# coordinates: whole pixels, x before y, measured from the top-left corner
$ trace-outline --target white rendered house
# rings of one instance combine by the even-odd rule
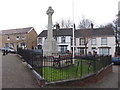
[[[111,28],[96,28],[92,29],[87,29],[81,30],[83,29],[75,30],[75,53],[84,54],[85,54],[85,44],[84,46],[85,41],[84,41],[86,37],[88,39],[87,48],[87,53],[90,52],[96,51],[98,53],[96,54],[105,55],[110,55],[114,56],[115,50],[115,39],[114,30]],[[53,35],[54,37],[57,41],[58,51],[64,53],[62,52],[66,52],[68,50],[72,52],[72,28],[63,28],[65,29],[53,30]],[[43,30],[38,36],[38,46],[42,46],[41,47],[44,45],[44,41],[46,38],[47,34],[47,30]]]
[[[64,28],[66,29],[62,29],[56,30],[57,29],[53,30],[53,35],[54,37],[57,41],[58,51],[62,53],[66,52],[67,50],[71,51],[71,46],[72,32],[72,28]],[[44,40],[46,39],[47,34],[47,30],[43,30],[38,36],[37,42],[39,43],[37,43],[38,45],[39,46],[42,48],[44,44]]]
[[[85,42],[85,38],[89,39],[88,40],[87,45],[87,53],[89,52],[93,53],[93,51],[97,52],[97,54],[104,55],[110,55],[114,56],[115,50],[115,39],[114,30],[111,28],[95,28],[97,29],[92,29],[78,30],[74,33],[76,33],[75,37],[76,35],[76,52],[81,54],[85,54],[85,44],[84,46]],[[89,32],[88,35],[85,36],[84,34],[85,34],[90,30],[91,30],[90,34]]]

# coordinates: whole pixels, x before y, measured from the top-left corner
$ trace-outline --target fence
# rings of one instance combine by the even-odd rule
[[[18,48],[17,50],[17,54],[18,54],[23,57],[21,58],[25,60],[23,61],[25,61],[32,66],[32,68],[39,72],[39,74],[43,75],[42,74],[42,71],[39,71],[39,67],[40,69],[43,65],[43,55],[42,50],[38,50],[26,49]]]
[[[35,69],[45,80],[49,82],[54,81],[59,81],[69,79],[80,78],[92,73],[94,73],[105,67],[106,67],[106,66],[111,64],[111,56],[82,56],[78,55],[73,59],[71,54],[58,55],[50,56],[43,57],[42,51],[36,50],[24,50],[20,48],[18,50],[18,54],[22,56],[25,61],[33,67],[33,69]]]

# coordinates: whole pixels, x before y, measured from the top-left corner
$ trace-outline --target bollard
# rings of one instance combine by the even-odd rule
[[[5,50],[3,50],[3,56],[5,56]]]

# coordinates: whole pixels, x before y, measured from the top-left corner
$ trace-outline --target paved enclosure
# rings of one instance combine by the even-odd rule
[[[6,56],[2,56],[2,88],[37,88],[39,87],[35,78],[31,71],[26,67],[20,59],[21,58],[18,58],[16,54],[9,54]]]

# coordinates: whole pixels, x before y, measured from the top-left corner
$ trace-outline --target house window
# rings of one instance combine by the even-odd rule
[[[10,48],[14,49],[12,48],[14,48],[14,43],[10,43]]]
[[[83,48],[78,47],[77,50],[78,48],[78,54],[83,55],[85,54],[85,49]]]
[[[101,38],[101,45],[107,45],[107,38]]]
[[[85,54],[84,49],[85,48],[80,48],[80,54],[83,55]]]
[[[67,45],[61,45],[60,47],[61,53],[65,53],[67,50]]]
[[[62,36],[61,39],[61,43],[65,43],[65,36]]]
[[[5,43],[5,48],[8,48],[9,46],[9,44],[7,43]]]
[[[7,36],[7,40],[10,40],[10,36],[8,34]]]
[[[85,38],[80,38],[80,40],[79,44],[81,45],[85,45]]]
[[[26,43],[24,42],[22,42],[21,45],[22,48],[25,48],[26,47]]]
[[[42,44],[40,43],[42,43],[42,38],[40,36],[38,39],[38,43]]]
[[[25,38],[25,34],[22,34],[22,40],[26,39]]]
[[[96,45],[96,38],[92,38],[91,43],[91,45]]]
[[[16,40],[19,40],[19,35],[16,35]]]
[[[109,48],[100,48],[100,55],[109,55]]]

